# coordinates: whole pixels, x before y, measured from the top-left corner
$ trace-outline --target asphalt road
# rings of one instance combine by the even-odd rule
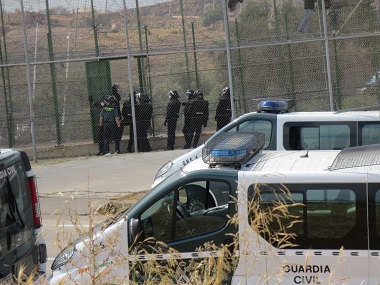
[[[80,214],[86,214],[87,209],[86,202],[90,199],[103,203],[109,199],[138,192],[149,190],[153,182],[156,173],[163,164],[170,160],[179,156],[189,150],[174,150],[172,151],[161,151],[142,153],[122,154],[98,157],[86,157],[41,161],[32,165],[33,171],[37,178],[38,188],[41,201],[41,210],[43,215],[48,215],[60,212],[63,206],[63,202],[69,200],[71,205],[78,210]]]
[[[78,237],[78,230],[86,230],[90,224],[94,225],[108,217],[101,215],[89,215],[90,211],[112,200],[131,194],[149,190],[153,182],[156,173],[164,163],[188,151],[189,150],[176,150],[172,151],[162,151],[143,153],[124,154],[99,157],[86,157],[41,161],[32,165],[33,171],[37,178],[43,223],[43,235],[48,248],[47,277],[51,274],[51,265],[55,257],[68,242],[71,236]],[[78,222],[76,226],[72,224]]]

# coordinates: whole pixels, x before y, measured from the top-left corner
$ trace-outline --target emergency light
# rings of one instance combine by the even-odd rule
[[[262,133],[257,133],[236,132],[232,133],[223,133],[211,142],[206,144],[202,151],[202,158],[205,163],[209,164],[210,167],[214,167],[219,164],[233,166],[236,168],[240,168],[242,164],[246,162],[251,158],[264,146],[265,140],[265,135]]]
[[[280,113],[285,113],[290,111],[290,110],[294,105],[294,100],[292,99],[271,98],[258,98],[256,99],[252,99],[252,104],[253,106],[257,106],[257,111],[259,112]]]

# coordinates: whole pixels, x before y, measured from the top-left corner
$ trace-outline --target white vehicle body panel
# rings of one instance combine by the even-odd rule
[[[374,209],[374,202],[369,199],[371,191],[380,193],[377,189],[370,189],[370,185],[380,186],[380,162],[361,167],[357,165],[351,168],[332,169],[337,157],[343,152],[335,150],[304,150],[300,151],[262,151],[242,165],[240,169],[217,165],[212,171],[222,170],[223,175],[234,174],[233,178],[237,181],[238,247],[235,253],[239,258],[237,267],[232,274],[232,284],[237,285],[296,285],[301,284],[378,285],[380,278],[380,250],[370,250],[370,226],[380,232],[380,226],[372,225],[369,219],[375,215],[380,216]],[[358,220],[359,228],[367,227],[367,232],[363,230],[365,244],[358,249],[347,249],[343,247],[331,249],[317,246],[324,243],[323,238],[312,244],[315,248],[309,247],[287,248],[275,247],[249,224],[250,219],[248,209],[250,193],[258,185],[271,185],[288,185],[328,185],[327,191],[344,190],[352,185],[360,185],[351,193],[361,195],[368,200],[353,198],[353,210],[350,204],[351,200],[337,199],[345,207],[349,205],[344,213],[356,217],[367,216],[368,220]],[[77,283],[90,285],[94,274],[105,273],[99,281],[106,281],[110,283],[129,284],[129,262],[137,261],[176,259],[187,260],[198,257],[218,256],[220,251],[196,253],[186,248],[177,254],[139,254],[131,255],[128,251],[128,240],[131,228],[128,224],[128,218],[126,215],[123,219],[93,236],[93,245],[89,246],[86,242],[79,243],[72,259],[65,265],[54,271],[49,280],[52,285]],[[181,176],[171,182],[180,184],[191,173],[201,173],[206,181],[211,176],[208,164],[204,163],[202,159],[198,159],[183,167]],[[326,221],[320,218],[324,215],[325,208],[315,210],[306,205],[303,215],[309,215],[309,210],[324,226]],[[149,194],[156,195],[156,191],[163,190],[167,185],[168,191],[162,191],[160,195],[165,195],[172,190],[170,182],[165,181]],[[144,211],[159,200],[153,197],[149,205],[137,202],[134,210],[139,207]],[[330,224],[334,229],[332,236],[337,234],[336,225],[343,224],[330,218]],[[89,247],[96,250],[95,258],[91,264]],[[187,238],[187,242],[195,243],[200,236]],[[357,208],[366,214],[356,215]],[[312,229],[318,233],[322,228],[316,227]],[[222,231],[213,232],[219,238]],[[332,204],[333,199],[321,201]],[[187,279],[184,272],[180,277]],[[326,191],[323,187],[316,190]],[[363,231],[358,231],[361,238]],[[356,238],[349,240],[356,242]],[[181,243],[181,239],[174,241]],[[318,199],[312,198],[312,202]]]
[[[277,115],[277,126],[276,133],[277,137],[276,146],[276,150],[281,151],[286,150],[284,146],[284,135],[283,130],[284,124],[294,122],[358,122],[362,121],[375,122],[380,122],[380,111],[352,111],[350,112],[295,112],[279,114]],[[166,178],[182,168],[188,164],[200,159],[202,156],[202,150],[206,144],[203,144],[198,147],[179,157],[171,161],[172,165],[169,171],[163,175],[156,177],[151,187],[153,187],[161,182]],[[236,119],[232,122],[230,124],[237,122],[240,119],[250,114],[246,114]]]
[[[53,271],[52,275],[49,278],[50,285],[81,284],[92,284],[94,283],[101,284],[109,282],[113,284],[129,284],[128,277],[129,263],[125,262],[128,258],[128,226],[127,225],[126,218],[100,232],[96,233],[92,238],[85,238],[76,244],[74,253],[70,261],[63,265],[58,269]]]
[[[247,207],[239,207],[239,251],[240,255],[239,266],[235,272],[233,284],[257,284],[274,285],[279,283],[283,285],[306,284],[343,284],[347,285],[370,284],[368,280],[369,250],[340,250],[286,249],[282,250],[272,246],[253,230],[248,223]],[[342,181],[349,183],[367,183],[367,174],[361,174],[347,175],[347,173],[332,173],[327,171],[309,173],[311,172],[283,172],[279,173],[263,172],[251,173],[239,172],[239,185],[245,185],[240,188],[239,205],[247,205],[246,197],[248,185],[272,183],[300,183],[304,182],[311,183],[318,183],[322,181],[328,183],[338,183]],[[370,261],[380,267],[379,259],[372,258]],[[372,280],[379,280],[378,272]]]

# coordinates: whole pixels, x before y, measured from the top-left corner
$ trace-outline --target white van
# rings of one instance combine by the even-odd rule
[[[285,99],[256,99],[259,101],[258,108],[258,112],[254,112],[243,115],[236,119],[220,130],[211,137],[203,144],[197,148],[173,160],[168,162],[160,168],[156,175],[152,186],[157,185],[166,178],[182,168],[189,163],[202,157],[202,150],[207,144],[211,143],[221,134],[228,132],[259,132],[265,134],[265,143],[263,147],[264,150],[301,150],[305,149],[322,150],[330,150],[356,146],[380,143],[380,111],[353,111],[331,112],[290,112],[293,101]]]
[[[223,284],[247,285],[256,284],[276,285],[317,284],[354,285],[378,285],[380,277],[380,145],[363,146],[345,149],[341,151],[258,151],[262,138],[242,133],[236,139],[231,136],[205,150],[203,158],[185,166],[181,175],[169,177],[156,186],[132,207],[93,229],[90,235],[77,240],[58,255],[53,263],[50,284],[99,284],[103,282],[115,284],[149,284],[151,275],[145,272],[160,266],[174,267],[168,284],[192,284],[193,264],[198,264],[198,268],[212,263],[207,261],[223,254],[219,247],[233,244],[234,237],[237,237],[237,245],[228,247],[235,262],[223,275]],[[278,212],[280,202],[289,206],[289,214],[279,219],[260,220],[265,216],[256,213]],[[217,207],[210,196],[209,192],[217,192],[221,203]],[[198,249],[211,241],[217,248]],[[238,224],[228,223],[232,217],[237,217]],[[253,226],[257,220],[261,221],[259,227]],[[282,239],[286,235],[291,235],[291,240]],[[248,207],[253,201],[257,207]],[[269,231],[260,231],[260,226]],[[157,262],[156,266],[152,266],[151,261]],[[275,233],[275,238],[267,232]]]

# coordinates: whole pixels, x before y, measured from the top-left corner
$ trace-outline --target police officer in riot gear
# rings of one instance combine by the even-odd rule
[[[130,96],[129,96],[127,100],[123,103],[122,110],[122,117],[123,117],[122,121],[122,125],[125,126],[129,126],[129,137],[127,149],[127,152],[132,152],[132,148],[134,143],[134,135],[132,121],[132,106]],[[136,92],[133,92],[133,101],[136,107]]]
[[[102,125],[99,126],[98,137],[98,141],[99,151],[97,155],[97,156],[101,156],[104,155],[104,143],[103,130],[104,126]],[[101,111],[106,104],[107,102],[107,97],[109,96],[105,96],[102,102],[94,102],[91,106],[97,108]]]
[[[190,131],[191,117],[189,112],[190,102],[195,98],[195,94],[194,90],[190,89],[186,91],[186,95],[187,101],[182,103],[182,104],[184,107],[183,111],[184,115],[184,123],[182,131],[184,135],[185,144],[183,148],[186,149],[190,148],[191,146],[191,140]]]
[[[120,107],[121,95],[118,93],[119,85],[115,83],[113,83],[111,87],[112,91],[112,96],[114,96],[116,100],[115,101],[114,105],[118,112],[121,119],[121,109]],[[123,125],[122,123],[120,128],[117,128],[115,136],[115,146],[117,146],[116,149],[115,153],[120,154],[120,145],[122,137],[123,131]]]
[[[120,150],[120,143],[118,146],[115,139],[118,132],[118,128],[122,127],[121,126],[120,121],[120,116],[116,108],[117,100],[114,96],[108,96],[106,99],[106,103],[100,113],[100,126],[103,126],[103,139],[104,141],[102,154],[107,155],[109,154],[110,148],[109,150],[110,141],[115,140],[115,151]]]
[[[121,98],[121,96],[118,91],[119,87],[119,85],[115,83],[113,83],[111,87],[112,91],[112,95],[115,97],[118,102],[120,102]]]
[[[172,90],[168,92],[169,100],[166,110],[166,115],[164,123],[164,126],[167,126],[167,131],[168,137],[167,142],[167,146],[166,150],[174,150],[175,140],[175,133],[176,129],[177,121],[179,117],[179,112],[181,104],[179,100],[179,95],[177,91],[176,90]]]
[[[208,119],[209,115],[209,105],[208,101],[204,100],[203,93],[200,89],[195,92],[195,98],[190,101],[189,108],[189,115],[191,119],[189,130],[189,139],[190,145],[185,145],[185,148],[191,146],[195,149],[198,145],[199,139],[201,134],[202,128],[207,126]],[[194,136],[194,141],[193,139]]]
[[[232,114],[231,109],[230,92],[230,88],[226,86],[223,90],[222,94],[219,95],[219,98],[218,103],[216,108],[215,121],[217,122],[217,126],[216,131],[217,131],[229,123],[231,119]]]
[[[147,135],[148,130],[151,125],[151,121],[153,113],[153,108],[148,95],[141,93],[136,93],[136,106],[135,110],[136,114],[136,122],[137,142],[138,152],[147,152],[151,151],[151,147]]]

